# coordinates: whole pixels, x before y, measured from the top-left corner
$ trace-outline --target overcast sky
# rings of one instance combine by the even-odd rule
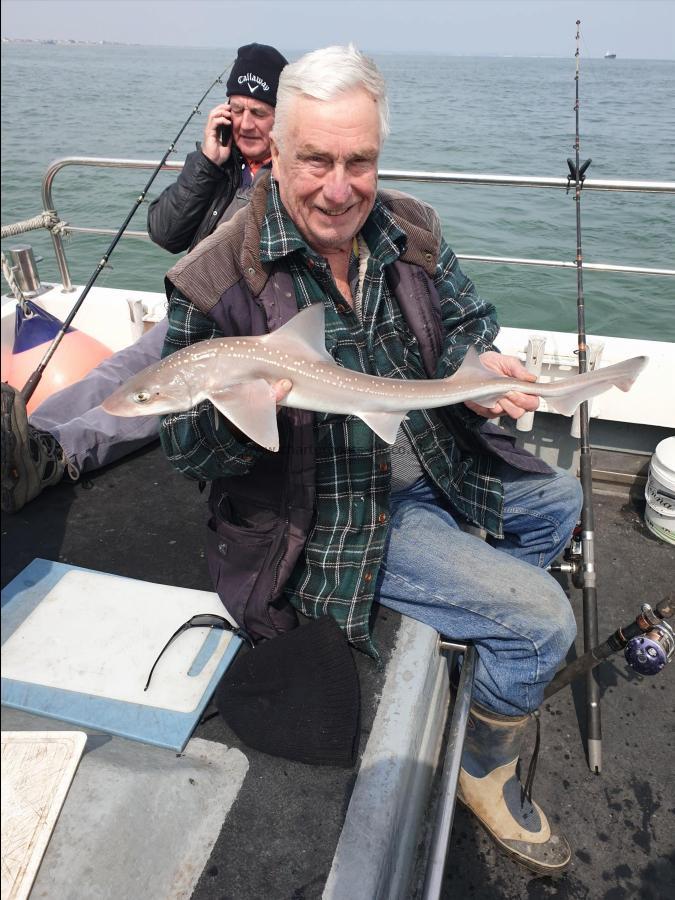
[[[582,54],[588,57],[600,56],[611,49],[621,58],[675,59],[675,0],[475,0],[147,0],[145,0],[2,0],[2,38],[102,40],[130,43],[233,48],[252,41],[273,44],[288,52],[352,41],[365,51],[428,51],[459,55],[570,56],[573,51],[576,17],[582,20]]]

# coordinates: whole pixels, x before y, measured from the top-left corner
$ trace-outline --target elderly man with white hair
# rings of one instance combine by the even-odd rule
[[[538,399],[511,392],[488,409],[472,403],[410,413],[390,448],[356,416],[319,414],[286,408],[279,409],[280,451],[272,454],[250,441],[205,400],[189,412],[164,416],[160,435],[167,457],[186,476],[210,483],[209,564],[215,588],[231,614],[255,640],[272,638],[296,625],[296,610],[313,617],[331,614],[354,646],[377,658],[369,627],[373,601],[426,623],[454,639],[474,641],[479,656],[474,701],[460,780],[460,796],[504,851],[536,872],[555,874],[567,866],[571,851],[564,837],[553,834],[543,811],[523,791],[515,771],[524,730],[576,634],[568,598],[544,568],[566,544],[577,518],[582,499],[577,481],[516,449],[486,419],[505,414],[515,417],[536,407]],[[455,372],[472,346],[485,366],[501,373],[531,379],[517,359],[498,354],[493,345],[498,329],[493,306],[481,299],[442,236],[437,215],[429,206],[398,192],[377,191],[378,158],[389,127],[384,80],[376,66],[353,47],[331,47],[308,54],[285,68],[279,82],[275,125],[271,136],[272,176],[258,183],[249,205],[170,271],[169,328],[163,354],[212,337],[263,334],[279,327],[313,302],[324,305],[326,347],[337,363],[348,369],[391,378],[442,378]],[[269,387],[279,401],[292,385],[279,381]],[[467,522],[486,530],[486,542],[462,528]]]

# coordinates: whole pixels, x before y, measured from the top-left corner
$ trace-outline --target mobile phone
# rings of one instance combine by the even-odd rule
[[[232,128],[231,124],[227,125],[219,125],[217,128],[217,135],[220,142],[222,146],[227,146],[231,136],[232,132]]]

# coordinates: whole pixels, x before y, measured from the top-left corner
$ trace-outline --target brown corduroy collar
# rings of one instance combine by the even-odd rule
[[[266,175],[256,183],[248,205],[219,227],[167,273],[167,296],[174,286],[191,301],[199,300],[199,308],[207,312],[217,303],[223,293],[243,278],[246,282],[253,296],[259,296],[271,273],[271,265],[260,261],[260,240],[262,223],[266,214],[271,175]],[[434,275],[440,248],[441,232],[438,217],[433,208],[406,194],[395,191],[381,191],[378,196],[388,209],[398,226],[407,235],[407,245],[401,259],[424,269],[430,277]]]

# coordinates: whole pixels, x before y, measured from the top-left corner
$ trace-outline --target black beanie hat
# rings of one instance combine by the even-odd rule
[[[274,47],[253,43],[239,48],[237,56],[227,82],[227,96],[236,95],[250,96],[276,107],[276,99],[279,77],[287,61]]]
[[[305,763],[352,767],[356,761],[360,732],[360,694],[357,670],[347,640],[337,623],[328,615],[260,644],[236,658],[219,683],[214,698],[218,711],[238,737],[248,746],[269,754]]]

